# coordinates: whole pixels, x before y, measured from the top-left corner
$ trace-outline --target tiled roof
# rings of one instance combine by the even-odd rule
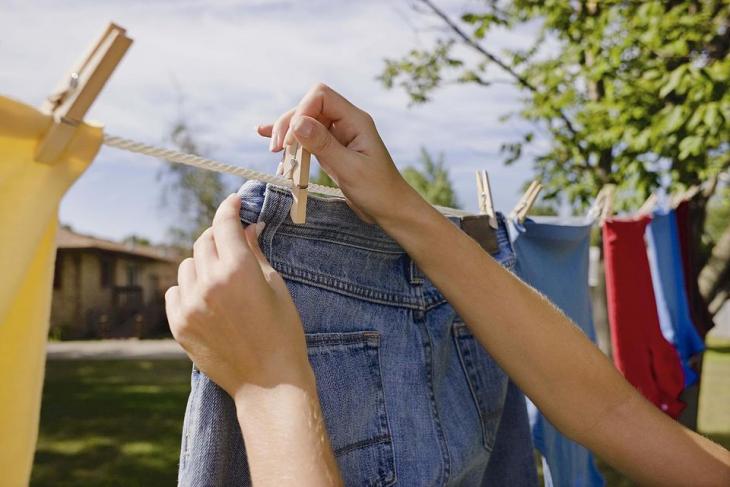
[[[61,227],[58,229],[56,241],[58,249],[95,249],[118,253],[150,259],[171,262],[177,262],[181,260],[176,252],[163,247],[157,247],[135,244],[128,244],[111,241],[77,233],[65,228]]]

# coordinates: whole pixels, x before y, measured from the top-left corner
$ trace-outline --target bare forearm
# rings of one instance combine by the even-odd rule
[[[421,215],[417,224],[411,216],[407,223],[394,224],[385,230],[394,236],[449,301],[479,340],[490,352],[510,376],[555,423],[564,430],[584,430],[601,411],[590,411],[599,403],[593,395],[578,396],[581,391],[589,390],[594,383],[609,384],[611,389],[601,391],[602,409],[609,409],[625,400],[630,389],[618,376],[612,365],[592,346],[579,329],[570,323],[563,314],[536,292],[503,268],[481,249],[479,245],[432,209],[418,205],[411,213]],[[572,398],[565,402],[552,401],[554,397]]]
[[[628,385],[607,360],[571,322],[538,294],[502,268],[477,245],[429,206],[401,177],[370,116],[327,86],[317,83],[295,108],[284,114],[274,123],[256,129],[261,135],[272,138],[270,149],[277,152],[295,140],[317,157],[321,166],[339,185],[352,208],[367,221],[374,221],[400,243],[440,290],[470,327],[477,338],[558,428],[600,454],[637,479],[652,482],[693,484],[704,479],[715,480],[727,471],[720,462],[727,462],[727,453],[690,434],[650,406]],[[686,464],[672,461],[682,455],[697,461],[683,470]],[[667,464],[666,476],[652,475],[660,464]]]
[[[590,432],[591,443],[600,447],[589,446],[610,464],[618,468],[641,485],[682,486],[712,486],[727,485],[730,481],[730,455],[727,450],[672,420],[636,392],[628,401],[614,410]]]
[[[599,454],[638,480],[657,481],[657,469],[647,470],[648,465],[670,464],[679,455],[693,458],[694,464],[663,469],[669,475],[664,481],[669,483],[684,479],[698,480],[724,471],[720,462],[729,462],[727,452],[674,423],[646,401],[623,379],[610,362],[583,334],[575,325],[549,302],[502,267],[482,250],[480,246],[431,208],[415,199],[405,197],[398,210],[390,219],[380,222],[385,230],[399,242],[449,301],[479,340],[511,377],[561,431]],[[657,442],[656,449],[641,449],[652,441]],[[641,438],[648,430],[655,436],[651,439]]]
[[[273,387],[249,386],[236,397],[237,412],[246,447],[248,461],[253,483],[256,487],[289,485],[306,486],[338,486],[342,484],[336,462],[329,442],[313,379],[311,384],[300,385],[288,384],[279,384]]]

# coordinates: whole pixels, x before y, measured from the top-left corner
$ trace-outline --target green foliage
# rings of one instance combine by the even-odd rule
[[[438,40],[435,47],[431,50],[421,50],[415,49],[410,51],[407,57],[401,60],[386,60],[386,66],[383,73],[379,78],[388,88],[392,88],[396,82],[410,94],[413,103],[422,103],[429,100],[427,95],[441,83],[441,67],[455,68],[463,66],[463,62],[448,55],[454,43],[452,40],[446,41]]]
[[[148,238],[134,234],[130,234],[122,239],[122,243],[134,245],[140,245],[149,246],[153,244]]]
[[[413,187],[429,202],[436,205],[458,208],[459,203],[456,198],[452,183],[449,177],[448,170],[445,166],[444,157],[441,153],[436,161],[425,148],[421,148],[420,159],[422,170],[412,166],[405,167],[402,173],[407,182]],[[337,187],[337,183],[324,171],[320,168],[317,174],[312,180],[313,183],[331,187]]]
[[[167,206],[173,206],[178,214],[178,219],[179,224],[169,229],[170,236],[175,244],[189,248],[195,240],[211,223],[218,205],[229,192],[223,176],[219,173],[200,169],[182,164],[168,163],[158,176],[166,182],[163,193],[163,204]],[[180,119],[173,125],[170,135],[171,142],[180,151],[203,156],[203,149],[195,139],[190,127],[184,119]]]
[[[558,212],[555,207],[551,205],[541,204],[536,204],[531,207],[529,214],[532,216],[557,216]]]
[[[443,20],[450,29],[431,48],[414,50],[399,59],[387,59],[381,79],[386,87],[403,87],[415,104],[428,101],[434,90],[448,82],[457,81],[488,86],[487,69],[505,72],[523,93],[523,105],[517,114],[535,128],[502,146],[507,163],[522,157],[527,144],[537,153],[533,160],[535,172],[542,177],[547,200],[563,193],[576,207],[586,207],[605,183],[619,185],[618,207],[634,208],[669,175],[670,190],[685,188],[730,167],[730,45],[727,34],[730,18],[730,4],[721,0],[663,1],[608,0],[604,1],[533,0],[491,1],[481,3],[478,11],[467,12],[459,20],[451,19],[429,0],[418,0]],[[539,33],[530,48],[492,52],[486,39],[496,29],[515,29],[539,23]],[[477,62],[463,55],[465,47],[478,54]],[[537,139],[533,133],[547,134]]]
[[[403,176],[409,184],[421,194],[426,200],[435,205],[445,206],[459,209],[459,205],[448,172],[446,168],[443,154],[439,155],[438,159],[434,159],[425,148],[421,148],[420,159],[420,163],[423,167],[423,171],[411,166],[405,168],[402,172]]]
[[[311,181],[312,183],[330,187],[338,187],[334,180],[324,171],[320,168],[317,174]]]

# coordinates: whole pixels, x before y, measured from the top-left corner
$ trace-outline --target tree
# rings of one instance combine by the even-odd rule
[[[127,244],[133,246],[139,246],[137,245],[146,246],[151,246],[152,242],[146,237],[135,234],[130,234],[122,239],[122,243]]]
[[[445,166],[444,155],[440,154],[437,160],[433,158],[423,146],[420,151],[420,160],[423,170],[408,165],[402,172],[404,179],[428,201],[435,205],[458,208],[459,206],[452,183],[449,177],[448,170]],[[338,187],[333,179],[320,168],[317,174],[312,180],[313,183],[331,187]]]
[[[420,151],[420,164],[424,167],[422,171],[412,166],[406,167],[402,172],[404,179],[430,203],[436,205],[455,208],[459,208],[459,204],[456,197],[455,192],[446,167],[443,153],[439,154],[438,159],[434,159],[423,146]]]
[[[320,168],[316,176],[312,180],[313,183],[318,184],[323,186],[334,187],[338,187],[332,178],[324,171]]]
[[[730,250],[730,232],[724,230],[730,220],[730,187],[724,186],[709,202],[707,206],[707,216],[705,224],[705,245],[712,250],[708,257],[706,264],[698,276],[699,287],[702,294],[713,297],[709,304],[709,310],[713,315],[717,313],[730,295],[730,271],[726,263],[730,258],[728,254]]]
[[[178,214],[178,224],[170,228],[169,232],[174,243],[185,248],[189,248],[195,240],[211,223],[218,205],[230,191],[222,175],[216,172],[204,170],[189,166],[169,162],[160,172],[159,177],[164,180],[165,186],[163,192],[162,202],[164,206],[174,206]],[[169,137],[174,146],[180,151],[203,156],[204,151],[193,135],[188,122],[181,116],[173,125]]]
[[[386,87],[400,86],[409,94],[412,103],[427,103],[437,88],[451,82],[479,85],[487,89],[495,82],[491,70],[499,70],[523,93],[520,115],[530,126],[516,139],[501,146],[508,164],[522,157],[526,145],[540,151],[532,162],[545,187],[544,199],[551,200],[562,194],[577,208],[585,208],[605,184],[616,184],[619,190],[616,203],[618,209],[633,209],[664,182],[672,192],[712,179],[730,167],[730,35],[730,5],[722,0],[572,0],[539,0],[485,0],[482,7],[455,20],[431,0],[416,0],[416,4],[441,23],[445,30],[428,49],[413,49],[400,59],[386,59],[381,79]],[[536,24],[540,26],[534,41],[527,49],[507,49],[500,53],[492,51],[485,40],[496,29],[523,29]],[[726,276],[729,259],[714,263],[723,269],[712,276]],[[701,194],[702,220],[711,190]],[[475,63],[463,55],[466,50],[478,56]],[[730,236],[718,239],[718,245],[730,245]],[[730,247],[723,252],[709,251],[714,255],[730,255]],[[718,283],[709,283],[704,289],[719,289]],[[711,293],[703,297],[710,302],[715,297]]]

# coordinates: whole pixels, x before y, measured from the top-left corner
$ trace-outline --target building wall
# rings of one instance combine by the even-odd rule
[[[56,257],[51,314],[51,325],[68,327],[81,321],[80,313],[82,301],[82,291],[80,286],[81,270],[81,261],[82,255],[78,253],[72,253],[58,252]]]
[[[165,290],[176,282],[176,265],[170,262],[158,261],[128,255],[97,251],[93,249],[68,250],[60,249],[57,256],[60,275],[54,282],[58,281],[59,287],[54,285],[51,314],[51,333],[61,337],[77,337],[105,335],[121,324],[114,320],[125,320],[124,309],[133,311],[140,308],[126,306],[130,301],[126,298],[138,296],[137,289],[141,290],[142,296],[140,305],[146,309],[160,304]],[[102,280],[102,264],[104,260],[112,263],[112,271],[105,284]],[[132,299],[133,304],[138,302]]]

